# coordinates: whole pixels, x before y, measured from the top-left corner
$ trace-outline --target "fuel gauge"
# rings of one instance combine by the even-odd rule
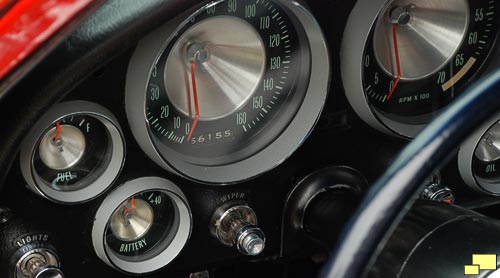
[[[36,193],[54,201],[64,203],[77,203],[89,200],[96,197],[107,189],[118,175],[124,160],[124,144],[120,129],[116,121],[109,111],[96,104],[80,101],[62,103],[54,107],[43,117],[39,121],[31,131],[23,143],[21,153],[21,169],[30,189]]]

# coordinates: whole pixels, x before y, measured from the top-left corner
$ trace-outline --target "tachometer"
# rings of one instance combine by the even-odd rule
[[[433,116],[438,111],[456,98],[485,63],[496,39],[499,23],[497,1],[439,0],[411,0],[377,1],[359,1],[352,14],[343,40],[343,77],[349,101],[364,120],[383,131],[392,132],[412,138]],[[352,33],[355,27],[359,31]],[[356,44],[363,46],[362,50]]]
[[[324,40],[317,24],[305,8],[292,1],[270,1],[266,0],[248,1],[227,0],[210,3],[187,17],[175,31],[168,30],[179,21],[168,24],[152,35],[147,37],[139,46],[130,65],[127,86],[127,112],[135,136],[149,155],[166,169],[200,181],[215,183],[228,183],[250,178],[276,166],[288,156],[301,143],[316,121],[326,98],[329,75],[329,64]]]

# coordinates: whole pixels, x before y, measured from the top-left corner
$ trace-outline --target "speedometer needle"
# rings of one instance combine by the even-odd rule
[[[401,70],[399,52],[397,36],[398,24],[396,23],[394,24],[393,25],[392,32],[394,48],[395,57],[397,69],[397,77],[387,97],[388,101],[392,96],[396,89],[401,79]]]
[[[190,141],[194,131],[196,127],[200,116],[199,109],[197,92],[196,81],[195,73],[196,67],[196,63],[195,61],[191,63],[191,76],[193,92],[193,97],[195,109],[195,117],[188,136],[188,142]]]

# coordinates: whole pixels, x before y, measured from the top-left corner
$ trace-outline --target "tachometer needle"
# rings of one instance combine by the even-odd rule
[[[187,141],[189,142],[197,125],[200,116],[199,109],[197,92],[196,81],[195,73],[196,67],[196,62],[192,62],[191,65],[191,75],[193,94],[193,98],[195,109],[195,117],[188,136]]]
[[[396,89],[401,79],[401,70],[399,52],[397,35],[398,25],[396,22],[395,24],[393,24],[392,32],[394,48],[395,57],[397,70],[397,77],[387,97],[388,101],[392,96]]]

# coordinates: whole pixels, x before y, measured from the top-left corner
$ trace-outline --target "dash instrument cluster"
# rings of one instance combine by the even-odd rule
[[[119,67],[106,82],[117,85],[107,96],[104,89],[87,97],[71,93],[39,119],[21,144],[19,167],[27,187],[41,200],[68,209],[68,214],[81,210],[87,222],[81,233],[93,257],[111,271],[133,275],[149,274],[170,265],[184,265],[178,258],[196,258],[203,262],[197,268],[222,260],[248,256],[276,256],[281,251],[278,223],[284,223],[282,206],[299,179],[327,164],[336,163],[360,184],[355,193],[363,191],[368,180],[363,175],[374,167],[366,166],[377,155],[377,136],[404,143],[414,137],[440,112],[472,83],[486,73],[499,51],[496,46],[500,23],[498,1],[450,0],[362,0],[338,5],[350,6],[342,35],[335,35],[330,19],[317,22],[314,16],[328,17],[313,3],[284,0],[221,0],[203,2],[145,34],[129,52],[117,58]],[[468,193],[468,186],[485,195],[500,196],[500,118],[498,114],[461,146],[453,173]],[[424,192],[427,199],[451,203],[456,201],[453,189],[432,181]],[[350,144],[346,149],[333,137],[366,127],[362,121],[381,133],[373,136],[365,129],[344,141]],[[339,113],[348,132],[339,131],[327,124],[325,130],[314,130],[317,123],[327,122]],[[366,160],[355,161],[361,145],[372,146]],[[327,41],[334,44],[341,53],[329,53]],[[343,166],[351,162],[365,171]],[[51,246],[47,254],[57,254]]]

